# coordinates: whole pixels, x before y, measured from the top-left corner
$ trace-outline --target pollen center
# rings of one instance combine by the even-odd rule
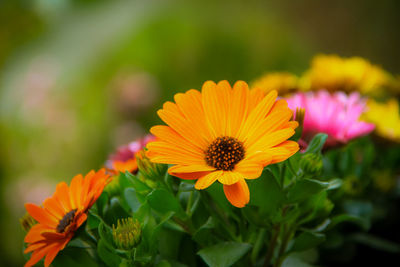
[[[63,218],[59,221],[59,223],[56,228],[56,232],[59,233],[63,233],[67,227],[68,226],[73,222],[75,215],[75,214],[77,210],[75,209],[74,209],[65,214]]]
[[[229,171],[233,170],[235,165],[243,159],[245,155],[245,150],[243,144],[238,139],[231,137],[225,136],[223,137],[219,137],[211,143],[205,152],[205,160],[208,165],[213,167],[219,170]]]

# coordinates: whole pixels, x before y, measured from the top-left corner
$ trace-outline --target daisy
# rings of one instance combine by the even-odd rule
[[[306,147],[316,133],[325,133],[329,135],[324,147],[334,146],[346,143],[353,139],[370,133],[375,128],[374,124],[368,123],[360,120],[360,116],[366,109],[366,105],[365,100],[360,97],[359,93],[355,92],[348,95],[342,92],[337,92],[332,94],[326,91],[317,91],[319,92],[298,93],[286,98],[288,105],[293,111],[297,108],[305,108],[305,114],[302,135],[300,143]]]
[[[276,100],[278,92],[272,91],[266,96],[261,89],[250,90],[245,82],[239,80],[233,87],[226,81],[222,81],[217,84],[211,81],[206,81],[203,86],[201,92],[193,89],[183,93],[175,94],[175,103],[166,102],[158,114],[167,126],[160,125],[151,128],[151,133],[157,137],[156,141],[147,145],[148,150],[147,155],[153,162],[174,165],[168,169],[171,175],[184,179],[196,179],[195,188],[200,190],[208,187],[217,181],[223,184],[224,192],[228,200],[236,207],[243,207],[249,202],[250,196],[249,190],[245,179],[255,179],[260,176],[265,166],[285,160],[299,150],[297,142],[286,140],[293,135],[298,123],[290,120],[293,112],[288,108],[285,100]]]
[[[42,207],[29,203],[25,204],[26,210],[38,223],[33,226],[26,235],[24,240],[28,245],[24,252],[26,253],[33,252],[30,259],[25,265],[26,267],[35,265],[39,260],[45,257],[44,266],[49,266],[60,250],[64,249],[79,227],[86,221],[89,208],[93,205],[101,194],[104,188],[111,178],[106,174],[104,169],[97,172],[91,171],[85,177],[78,175],[73,178],[69,187],[65,182],[59,183],[53,196],[45,200]]]
[[[311,64],[311,68],[302,76],[301,82],[303,90],[316,90],[325,89],[331,92],[338,91],[352,92],[357,91],[363,94],[378,94],[382,93],[382,89],[389,86],[392,82],[392,78],[389,73],[388,73],[378,66],[372,64],[368,61],[360,57],[343,58],[335,55],[325,55],[321,54],[314,57]]]

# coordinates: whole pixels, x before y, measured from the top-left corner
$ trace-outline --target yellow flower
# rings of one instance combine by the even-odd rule
[[[366,60],[360,57],[342,58],[335,55],[317,55],[312,59],[311,67],[302,77],[300,82],[302,90],[316,90],[325,89],[329,91],[345,91],[347,92],[358,91],[364,94],[372,94],[376,95],[381,93],[383,89],[389,86],[392,81],[392,77],[380,67],[372,64]]]
[[[251,88],[258,88],[262,89],[265,93],[269,92],[273,90],[277,90],[281,96],[295,91],[296,91],[298,87],[298,77],[288,72],[275,72],[271,73],[268,73],[253,82]]]
[[[391,99],[385,103],[379,103],[371,99],[367,103],[368,108],[367,112],[363,115],[365,120],[374,123],[376,126],[375,130],[378,135],[385,138],[395,141],[400,142],[400,125],[399,104],[396,99]]]
[[[276,100],[278,92],[272,91],[266,95],[259,89],[250,90],[245,82],[239,80],[233,87],[226,81],[222,81],[217,84],[209,80],[202,86],[202,92],[192,89],[185,93],[176,94],[174,98],[176,103],[166,102],[158,113],[160,117],[168,126],[155,126],[149,131],[158,138],[148,145],[147,155],[151,161],[158,163],[172,164],[168,172],[172,175],[184,179],[196,179],[195,189],[205,189],[218,180],[223,186],[226,197],[235,207],[243,207],[249,202],[250,196],[249,190],[245,179],[255,179],[259,177],[266,165],[283,161],[298,151],[299,147],[296,142],[287,140],[295,133],[294,129],[299,125],[296,121],[290,121],[292,113],[284,99]]]

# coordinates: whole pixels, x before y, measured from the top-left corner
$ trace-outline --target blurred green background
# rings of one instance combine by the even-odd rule
[[[56,183],[62,180],[69,181],[74,175],[101,167],[110,152],[117,146],[128,142],[146,133],[151,126],[159,121],[155,112],[165,100],[171,99],[176,92],[200,87],[205,80],[249,81],[268,71],[285,70],[300,74],[308,67],[310,59],[317,53],[334,53],[344,56],[362,56],[396,74],[400,74],[400,35],[398,29],[400,22],[400,0],[323,1],[312,0],[296,1],[189,1],[51,0],[0,0],[0,9],[0,207],[0,229],[2,238],[0,260],[0,266],[20,266],[24,261],[22,253],[23,234],[17,219],[25,213],[23,203],[28,202],[39,203],[53,193]]]

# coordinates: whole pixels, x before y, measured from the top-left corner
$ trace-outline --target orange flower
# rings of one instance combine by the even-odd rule
[[[110,156],[108,161],[106,163],[107,168],[117,173],[121,172],[125,173],[124,172],[128,171],[132,173],[136,173],[138,169],[137,161],[136,156],[148,143],[154,140],[154,136],[149,134],[142,138],[125,145],[118,148],[116,153]]]
[[[276,100],[277,92],[273,91],[266,95],[259,88],[250,90],[245,82],[239,80],[232,88],[227,81],[222,81],[217,84],[209,80],[202,86],[202,92],[192,89],[185,93],[176,94],[174,99],[176,103],[166,102],[158,114],[168,126],[154,126],[151,131],[158,139],[147,145],[148,150],[147,155],[154,162],[159,163],[174,164],[169,169],[170,174],[183,179],[197,179],[195,189],[205,189],[218,180],[223,186],[226,197],[235,207],[243,207],[249,202],[250,196],[248,187],[245,179],[254,179],[259,177],[266,165],[283,161],[298,151],[299,147],[296,142],[286,140],[293,135],[298,123],[290,120],[293,112],[288,108],[285,100]]]
[[[70,187],[64,182],[59,183],[53,196],[45,200],[42,207],[29,203],[25,204],[26,210],[38,223],[32,227],[25,237],[24,241],[29,244],[24,253],[33,252],[30,259],[24,266],[34,266],[41,258],[45,257],[44,266],[49,266],[60,250],[64,249],[75,233],[78,228],[86,221],[89,208],[94,204],[103,191],[106,184],[110,181],[110,177],[106,174],[104,168],[97,172],[91,171],[84,177],[80,175],[75,176],[71,182]]]

